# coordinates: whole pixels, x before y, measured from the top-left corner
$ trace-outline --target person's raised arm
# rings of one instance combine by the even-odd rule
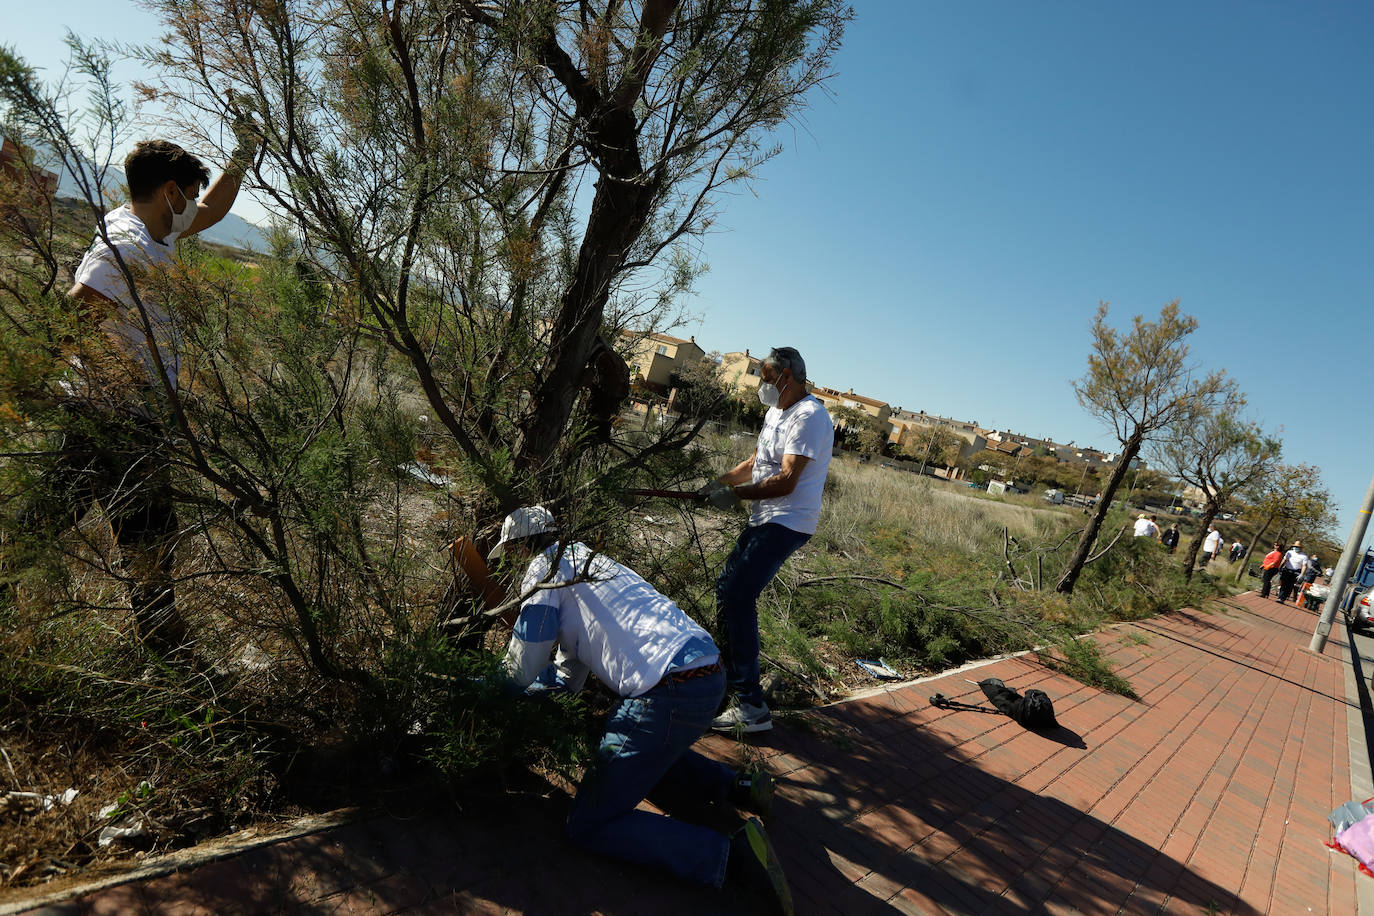
[[[243,176],[251,165],[260,143],[261,132],[249,114],[241,112],[234,117],[233,128],[236,139],[236,147],[224,170],[201,197],[196,217],[189,228],[180,237],[184,238],[193,235],[218,223],[230,212],[241,186]]]

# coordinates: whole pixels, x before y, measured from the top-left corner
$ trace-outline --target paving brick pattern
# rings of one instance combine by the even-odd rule
[[[799,913],[1299,914],[1355,914],[1358,875],[1351,858],[1326,850],[1328,812],[1350,796],[1350,744],[1347,733],[1344,631],[1338,626],[1323,656],[1306,651],[1314,615],[1247,594],[1222,613],[1178,612],[1106,632],[1096,639],[1140,697],[1134,701],[1082,685],[1024,656],[851,700],[782,724],[754,747],[781,785],[770,831],[788,869]],[[747,910],[733,897],[585,855],[559,837],[565,798],[517,798],[494,808],[428,814],[411,819],[381,817],[266,847],[181,873],[103,891],[47,909],[45,914],[206,913],[727,913]],[[1052,696],[1061,727],[1050,733],[1030,733],[999,714],[932,708],[927,699],[936,692],[966,703],[983,703],[980,690],[966,680],[994,676],[1021,690],[1036,686]],[[741,749],[715,735],[700,744],[707,752],[732,760]]]

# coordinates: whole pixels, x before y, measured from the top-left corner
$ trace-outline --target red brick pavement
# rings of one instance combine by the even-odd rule
[[[851,700],[779,725],[756,748],[781,785],[771,830],[792,882],[800,913],[1356,913],[1356,873],[1352,859],[1326,850],[1327,812],[1351,796],[1343,631],[1338,625],[1323,656],[1306,651],[1314,615],[1247,594],[1222,613],[1177,612],[1097,635],[1099,644],[1139,694],[1137,701],[1098,691],[1020,657]],[[321,913],[729,913],[740,906],[728,896],[582,854],[559,838],[563,799],[521,798],[485,810],[447,811],[409,820],[381,817],[265,847],[199,868],[95,893],[46,910],[52,914],[296,912]],[[1018,689],[1040,687],[1053,698],[1061,729],[1048,734],[1030,733],[1004,717],[928,705],[936,691],[963,702],[982,703],[982,693],[964,677],[999,677]],[[740,753],[734,743],[714,735],[701,745],[724,759]]]

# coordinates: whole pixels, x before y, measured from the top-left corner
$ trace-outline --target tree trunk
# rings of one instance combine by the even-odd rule
[[[1275,514],[1271,514],[1262,527],[1255,533],[1248,547],[1241,566],[1237,571],[1233,580],[1238,584],[1241,580],[1243,572],[1248,565],[1248,561],[1253,554],[1256,546],[1261,540],[1276,517]]]
[[[1078,578],[1091,552],[1099,531],[1110,508],[1113,498],[1132,462],[1138,454],[1143,444],[1143,434],[1137,428],[1123,445],[1123,453],[1106,484],[1090,521],[1083,533],[1055,590],[1066,595],[1072,594]]]
[[[1206,505],[1203,518],[1198,531],[1190,542],[1184,558],[1184,568],[1185,581],[1190,582],[1193,574],[1197,555],[1206,536],[1207,531],[1219,510],[1221,504],[1209,500]]]
[[[597,138],[599,148],[607,151],[579,254],[575,277],[563,296],[552,330],[550,349],[541,378],[534,389],[515,464],[526,475],[542,475],[563,436],[570,418],[584,366],[599,332],[613,282],[627,252],[642,231],[657,195],[657,179],[643,173],[633,115],[628,112],[614,111],[603,116],[589,134]]]

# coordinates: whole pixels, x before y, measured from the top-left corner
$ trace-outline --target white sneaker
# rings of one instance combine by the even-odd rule
[[[773,725],[770,712],[766,704],[755,705],[735,701],[728,709],[713,720],[711,728],[717,731],[731,733],[751,733],[770,730]]]

